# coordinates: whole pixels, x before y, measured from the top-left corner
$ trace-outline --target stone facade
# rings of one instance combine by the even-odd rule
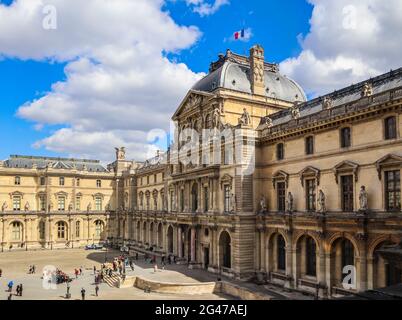
[[[264,61],[264,50],[259,46],[254,46],[248,58],[229,51],[211,64],[210,73],[189,91],[172,118],[176,125],[176,136],[169,150],[141,163],[126,161],[124,148],[116,148],[116,160],[102,172],[91,172],[82,168],[16,168],[0,164],[0,203],[6,202],[9,207],[2,212],[0,233],[4,251],[12,245],[30,248],[72,243],[76,246],[107,238],[114,246],[128,245],[131,250],[161,256],[173,255],[178,263],[187,263],[192,268],[204,268],[214,273],[239,279],[271,283],[325,297],[381,287],[401,281],[402,269],[384,254],[384,249],[402,242],[402,219],[400,189],[400,179],[402,164],[402,70],[397,70],[309,101],[296,83],[280,74],[277,66]],[[55,200],[60,195],[72,199],[82,193],[84,208],[102,194],[102,211],[50,210],[39,211],[38,195],[43,193]],[[56,224],[64,220],[72,234],[61,241],[56,240],[57,231]],[[13,195],[30,202],[29,210],[12,211]],[[97,219],[105,222],[103,237],[91,237]],[[22,235],[18,241],[13,240],[13,222],[22,223]],[[74,237],[74,224],[77,219],[82,220],[84,230],[79,237]],[[47,222],[45,240],[38,236],[40,221]],[[39,186],[41,174],[49,177],[46,186]],[[56,183],[62,175],[67,184],[63,188]],[[352,275],[351,286],[345,286],[347,275]],[[203,136],[205,129],[213,135],[209,140]],[[21,185],[14,185],[16,175],[21,177]],[[100,179],[102,183],[99,190],[93,182]],[[80,188],[73,183],[79,176],[81,181]]]

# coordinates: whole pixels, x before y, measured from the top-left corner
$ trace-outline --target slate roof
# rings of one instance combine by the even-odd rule
[[[325,95],[297,105],[300,112],[300,118],[302,118],[323,111],[323,102],[325,97],[332,99],[332,108],[347,104],[361,99],[361,93],[366,82],[372,84],[373,90],[373,95],[374,95],[401,87],[402,87],[402,68],[397,69],[381,75],[344,88]],[[289,108],[270,115],[268,116],[272,121],[273,126],[284,124],[292,120],[292,118]],[[262,118],[259,129],[264,129],[265,118]]]
[[[9,159],[8,159],[3,162],[5,167],[12,168],[22,168],[31,169],[35,166],[39,169],[44,169],[48,166],[54,169],[61,169],[70,170],[75,169],[79,171],[84,171],[84,169],[90,172],[108,172],[108,170],[101,164],[99,160],[76,159],[68,158],[44,157],[27,156],[15,155],[11,155]]]

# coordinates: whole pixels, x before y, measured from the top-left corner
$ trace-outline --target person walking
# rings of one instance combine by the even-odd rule
[[[98,284],[96,284],[95,289],[95,295],[98,296],[99,288]]]
[[[11,292],[12,292],[13,285],[14,285],[13,281],[9,281],[8,286],[8,291]]]
[[[22,296],[23,290],[23,286],[21,283],[19,286],[19,290],[18,295],[21,296]]]
[[[76,268],[74,271],[76,279],[78,278],[78,271]]]
[[[2,269],[0,267],[0,278],[2,275]]]
[[[96,266],[93,267],[94,274],[96,274]]]
[[[82,300],[85,300],[85,294],[86,292],[84,288],[82,288],[81,291]]]

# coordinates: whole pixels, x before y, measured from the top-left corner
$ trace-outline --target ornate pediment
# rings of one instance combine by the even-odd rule
[[[14,196],[20,196],[22,200],[24,197],[24,193],[19,191],[15,191],[10,193],[9,192],[10,199]]]
[[[190,90],[186,96],[181,103],[173,116],[173,120],[174,120],[182,114],[192,110],[195,109],[199,108],[203,103],[205,98],[211,96],[211,94],[204,92]]]
[[[280,182],[284,181],[285,182],[285,186],[286,188],[288,187],[289,175],[289,174],[281,170],[280,170],[276,172],[275,172],[272,178],[273,184],[274,189],[275,187],[275,183],[279,181]]]
[[[320,170],[316,168],[311,166],[308,166],[298,173],[299,174],[302,186],[304,187],[304,179],[310,177],[311,177],[315,178],[317,182],[317,186],[319,186],[320,182]]]
[[[54,194],[55,198],[60,197],[58,196],[62,196],[66,198],[68,197],[68,193],[67,193],[63,191],[60,191]]]
[[[104,195],[101,193],[97,193],[92,195],[93,197],[94,200],[95,198],[99,197],[103,200],[104,199]]]
[[[230,184],[228,185],[232,186],[233,178],[232,176],[228,174],[225,174],[221,177],[220,182],[222,188],[223,184]]]
[[[358,175],[359,165],[351,161],[345,160],[338,164],[333,168],[333,170],[335,177],[336,183],[338,183],[338,180],[339,174],[346,173],[348,172],[353,173],[356,183],[358,180]]]
[[[378,174],[379,179],[381,180],[381,172],[383,168],[392,167],[401,167],[402,165],[402,156],[397,155],[393,154],[388,154],[380,159],[376,162],[376,166]]]

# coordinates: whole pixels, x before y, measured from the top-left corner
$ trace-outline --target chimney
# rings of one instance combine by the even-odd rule
[[[259,45],[254,45],[250,50],[249,63],[250,61],[250,69],[252,73],[251,82],[252,88],[252,93],[258,95],[265,95],[264,71],[264,49]]]

